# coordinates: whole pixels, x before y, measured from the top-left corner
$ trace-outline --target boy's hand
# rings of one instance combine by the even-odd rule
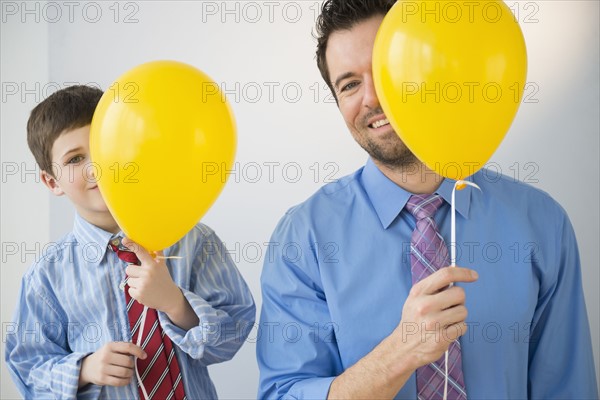
[[[155,259],[142,247],[136,243],[128,239],[123,239],[122,243],[130,250],[134,252],[140,261],[141,265],[131,265],[126,268],[126,273],[128,276],[129,294],[140,303],[146,306],[169,314],[179,307],[184,299],[183,294],[177,285],[173,282],[166,264],[163,259]],[[157,252],[156,255],[163,256],[162,252]]]
[[[80,388],[90,383],[105,386],[124,386],[129,384],[134,373],[134,361],[133,356],[143,359],[147,357],[146,353],[138,346],[132,343],[126,342],[109,342],[94,353],[84,358],[80,369],[79,384]]]

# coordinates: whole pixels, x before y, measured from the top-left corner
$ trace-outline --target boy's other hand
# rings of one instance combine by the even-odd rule
[[[124,386],[129,384],[135,372],[133,356],[144,359],[148,356],[141,347],[129,342],[109,342],[94,353],[84,358],[80,369],[79,384],[80,388],[90,383],[103,386]]]
[[[129,289],[129,294],[140,303],[148,307],[170,314],[181,305],[184,300],[184,296],[178,286],[174,283],[164,260],[162,251],[155,254],[160,257],[154,258],[148,251],[138,244],[126,238],[121,242],[130,250],[134,252],[140,261],[141,265],[131,265],[126,268],[126,273],[129,277],[128,281]]]

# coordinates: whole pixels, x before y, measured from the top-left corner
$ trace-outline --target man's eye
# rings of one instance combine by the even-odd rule
[[[344,92],[353,88],[357,85],[358,85],[358,82],[354,81],[342,86],[342,87],[340,91],[343,92]]]
[[[67,164],[76,164],[84,160],[84,156],[80,155],[78,155],[73,157],[68,160]]]

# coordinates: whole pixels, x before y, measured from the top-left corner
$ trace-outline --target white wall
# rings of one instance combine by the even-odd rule
[[[50,206],[48,192],[39,180],[34,161],[27,146],[25,125],[31,109],[42,99],[40,91],[35,86],[48,81],[49,70],[48,57],[48,25],[42,22],[23,24],[19,18],[4,18],[4,3],[2,3],[2,21],[0,30],[1,44],[0,64],[1,96],[0,110],[1,204],[0,216],[1,224],[1,253],[2,265],[0,271],[1,302],[0,317],[2,332],[0,379],[0,399],[18,399],[18,393],[11,380],[4,361],[6,324],[11,321],[20,285],[20,278],[39,253],[39,249],[50,240],[49,222]]]
[[[174,59],[193,64],[224,84],[237,119],[239,140],[237,175],[233,175],[218,201],[202,220],[216,230],[237,259],[241,271],[260,306],[259,278],[265,246],[275,225],[286,209],[303,200],[332,176],[337,178],[361,166],[367,157],[352,140],[316,69],[311,33],[319,1],[239,2],[140,1],[76,3],[74,7],[57,1],[58,8],[39,3],[39,23],[32,14],[23,14],[21,3],[3,2],[2,41],[2,72],[3,94],[5,82],[26,82],[30,88],[38,81],[42,97],[71,82],[98,84],[105,90],[121,73],[140,63],[157,59]],[[582,256],[584,284],[593,337],[596,363],[599,367],[599,296],[598,245],[600,221],[599,210],[599,62],[598,3],[594,1],[540,1],[536,2],[508,2],[518,13],[527,40],[530,66],[528,80],[538,91],[529,98],[538,102],[524,103],[510,132],[493,159],[506,174],[525,179],[552,194],[565,207],[575,226]],[[71,228],[73,212],[65,199],[50,198],[30,175],[22,179],[3,175],[2,192],[2,323],[10,322],[20,278],[34,256],[23,254],[23,245],[16,256],[5,254],[4,244],[25,242],[28,249],[55,239]],[[25,122],[35,99],[30,95],[21,103],[21,92],[2,100],[2,166],[24,162],[29,169],[34,165],[25,145]],[[251,339],[232,361],[210,369],[222,399],[255,398],[258,374],[253,344]],[[2,364],[2,399],[18,396]],[[18,6],[18,14],[4,12],[8,3]],[[26,225],[17,223],[18,216],[26,216]]]

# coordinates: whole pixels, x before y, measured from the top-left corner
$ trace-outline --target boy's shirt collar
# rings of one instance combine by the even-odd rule
[[[103,259],[107,251],[109,242],[114,235],[92,224],[76,213],[73,230],[73,234],[77,242],[78,247],[75,251],[80,251],[83,258],[86,262],[86,264],[93,266],[98,266]]]

